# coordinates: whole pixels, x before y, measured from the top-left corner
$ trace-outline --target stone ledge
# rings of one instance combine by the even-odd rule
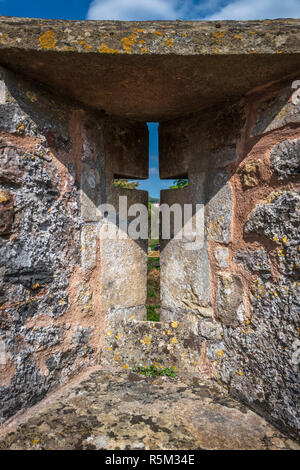
[[[178,370],[188,372],[194,375],[199,375],[199,348],[197,335],[190,329],[186,323],[174,321],[172,322],[160,322],[138,321],[133,318],[119,322],[117,319],[109,320],[105,332],[105,338],[106,338],[101,360],[103,364],[111,366],[121,367],[125,369],[131,369],[136,365],[149,366],[155,364],[160,368],[174,367]]]
[[[103,370],[99,369],[93,372],[78,384],[72,387],[48,401],[40,404],[38,412],[27,416],[19,426],[10,426],[0,441],[0,450],[92,450],[96,449],[115,450],[143,449],[148,450],[193,450],[198,449],[217,450],[230,449],[245,450],[252,449],[271,450],[288,449],[299,450],[299,445],[281,433],[259,416],[246,408],[210,382],[184,376],[169,379],[165,377],[156,379],[146,378],[132,372]]]
[[[286,19],[242,22],[232,21],[210,22],[159,21],[155,22],[78,21],[47,20],[5,17],[0,17],[0,64],[52,88],[62,94],[108,114],[141,121],[163,121],[196,112],[222,102],[239,98],[253,89],[289,75],[296,76],[300,69],[299,20]]]

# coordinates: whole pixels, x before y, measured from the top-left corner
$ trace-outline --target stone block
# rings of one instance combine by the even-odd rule
[[[175,367],[177,371],[183,371],[197,376],[199,365],[199,346],[198,337],[187,328],[185,324],[177,321],[167,322],[160,322],[138,321],[132,319],[128,319],[124,321],[109,320],[105,330],[105,343],[101,359],[102,364],[129,369],[139,365],[147,367],[155,364],[159,368]]]
[[[236,276],[229,273],[224,273],[219,275],[219,280],[217,292],[217,298],[216,302],[218,319],[223,325],[235,327],[238,326],[238,311],[243,301],[243,290],[241,280]]]
[[[292,177],[300,176],[300,142],[299,138],[294,140],[286,140],[278,144],[272,149],[270,158],[271,160],[271,166],[277,175],[280,180],[285,179]]]
[[[240,178],[242,185],[243,189],[246,189],[254,187],[258,185],[259,183],[260,176],[259,169],[259,164],[257,161],[253,160],[249,160],[244,164],[240,170]]]
[[[273,96],[270,97],[260,105],[257,114],[256,122],[251,132],[251,137],[275,130],[291,123],[300,123],[300,102],[293,100],[293,95],[295,92],[292,88],[292,81],[290,86],[282,90],[275,92]]]
[[[218,248],[214,250],[214,256],[216,260],[217,264],[219,268],[227,268],[228,266],[228,257],[229,253],[228,248]]]
[[[98,228],[98,224],[86,224],[81,227],[81,265],[84,274],[95,268],[97,263],[97,250]]]
[[[228,181],[228,174],[226,170],[216,170],[207,173],[206,178],[207,189],[206,222],[205,222],[207,233],[207,239],[213,241],[227,243],[229,243],[231,236],[231,231],[230,229],[232,217],[232,192],[230,184]]]

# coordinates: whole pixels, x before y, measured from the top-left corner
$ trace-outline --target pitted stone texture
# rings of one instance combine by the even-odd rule
[[[256,233],[265,236],[278,244],[277,257],[278,255],[279,270],[282,274],[295,279],[299,279],[299,266],[300,258],[299,247],[300,231],[299,224],[300,196],[299,192],[294,191],[274,192],[268,198],[268,202],[257,206],[251,214],[249,219],[245,226],[245,233]]]
[[[260,176],[259,171],[259,166],[258,162],[254,160],[247,161],[240,171],[241,174],[240,177],[243,188],[246,189],[254,187],[258,185]]]
[[[198,323],[197,318],[191,316],[189,326],[187,318],[184,323],[180,321],[164,322],[159,322],[139,321],[135,320],[135,315],[133,311],[131,318],[121,321],[113,318],[108,320],[105,332],[105,344],[101,359],[103,364],[111,366],[116,366],[130,369],[136,365],[148,366],[157,364],[157,368],[176,367],[176,370],[186,371],[197,375],[199,363],[199,348],[197,331]]]
[[[279,241],[286,237],[291,244],[298,239],[299,223],[299,214],[300,196],[299,192],[293,191],[281,191],[271,193],[264,204],[257,205],[254,210],[253,210],[245,227],[245,232],[248,233],[254,232],[265,236],[275,241],[279,240]]]
[[[294,100],[293,97],[295,92],[292,87],[293,81],[292,79],[289,85],[285,88],[281,90],[276,89],[272,96],[268,96],[261,104],[258,109],[255,125],[251,131],[251,137],[272,131],[291,123],[300,123],[300,104],[299,100]]]
[[[74,108],[71,104],[66,102],[60,103],[55,95],[49,95],[49,91],[44,89],[1,67],[0,70],[0,77],[3,81],[5,85],[5,100],[0,106],[0,130],[18,136],[29,136],[39,138],[44,145],[62,149],[70,151],[69,117]]]
[[[22,450],[29,449],[73,450],[78,449],[133,450],[137,449],[154,450],[186,450],[205,449],[209,450],[236,449],[244,450],[249,449],[273,450],[284,449],[299,450],[299,445],[282,434],[263,419],[228,396],[226,392],[210,382],[184,376],[180,376],[174,379],[160,378],[146,378],[131,372],[113,372],[98,370],[89,375],[76,386],[41,405],[39,410],[20,425],[9,429],[0,441],[0,449]]]
[[[252,250],[238,251],[235,253],[234,260],[237,264],[242,264],[244,268],[252,274],[256,274],[260,276],[265,279],[271,278],[271,271],[270,259],[265,249],[261,249],[259,250]]]
[[[12,227],[14,219],[14,198],[13,194],[7,191],[0,191],[0,236],[6,236],[11,234]]]
[[[273,279],[269,253],[265,249],[240,251],[235,254],[234,261],[242,264],[252,274],[257,276],[250,288],[251,316],[238,312],[239,325],[234,328],[228,326],[223,328],[223,347],[215,354],[213,369],[219,378],[230,387],[230,391],[240,398],[245,400],[255,409],[259,410],[280,426],[284,427],[288,432],[295,436],[299,433],[299,420],[298,416],[299,402],[298,385],[299,363],[299,346],[298,342],[300,305],[299,300],[299,194],[295,191],[283,191],[270,194],[265,202],[256,206],[250,215],[245,227],[245,234],[260,237],[263,244],[267,238],[274,243],[273,257],[277,254],[279,278]],[[212,346],[208,344],[208,356]]]
[[[9,215],[2,218],[1,223],[5,223],[5,228],[0,235],[0,338],[5,344],[7,364],[1,366],[1,381],[0,390],[1,412],[0,419],[1,423],[20,410],[31,406],[40,400],[53,388],[92,361],[94,349],[83,344],[71,341],[72,327],[63,319],[70,305],[69,287],[73,269],[79,264],[80,252],[80,220],[79,201],[73,156],[70,152],[72,145],[69,123],[76,108],[37,86],[1,69],[1,77],[6,83],[0,106],[0,128],[2,133],[0,147],[0,194],[5,193],[9,201],[3,201],[4,208],[10,203]]]
[[[272,149],[271,154],[271,163],[272,167],[278,175],[279,179],[283,179],[293,177],[300,176],[300,139],[294,140],[287,140],[282,142],[278,144]]]

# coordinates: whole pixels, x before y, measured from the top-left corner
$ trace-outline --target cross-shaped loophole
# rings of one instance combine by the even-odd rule
[[[188,185],[188,180],[184,178],[173,180],[159,178],[159,156],[158,133],[158,123],[148,123],[149,137],[149,178],[145,180],[118,178],[113,179],[116,187],[131,189],[140,189],[148,192],[148,209],[149,213],[148,224],[148,234],[149,232],[148,245],[147,276],[147,298],[146,302],[147,316],[147,320],[152,321],[159,321],[160,317],[160,238],[151,239],[151,212],[153,209],[153,205],[159,205],[160,201],[160,191],[168,189],[182,189]]]

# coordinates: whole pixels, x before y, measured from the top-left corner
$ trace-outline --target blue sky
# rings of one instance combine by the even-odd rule
[[[80,20],[86,19],[143,20],[173,20],[177,19],[186,20],[223,20],[227,19],[238,20],[285,18],[300,18],[300,0],[53,0],[46,2],[42,0],[35,0],[27,2],[19,0],[0,0],[0,15],[40,18]],[[167,187],[173,182],[160,181],[158,173],[158,157],[157,124],[149,124],[150,138],[149,158],[150,178],[146,181],[140,182],[140,188],[148,191],[152,197],[159,197],[159,190]]]

